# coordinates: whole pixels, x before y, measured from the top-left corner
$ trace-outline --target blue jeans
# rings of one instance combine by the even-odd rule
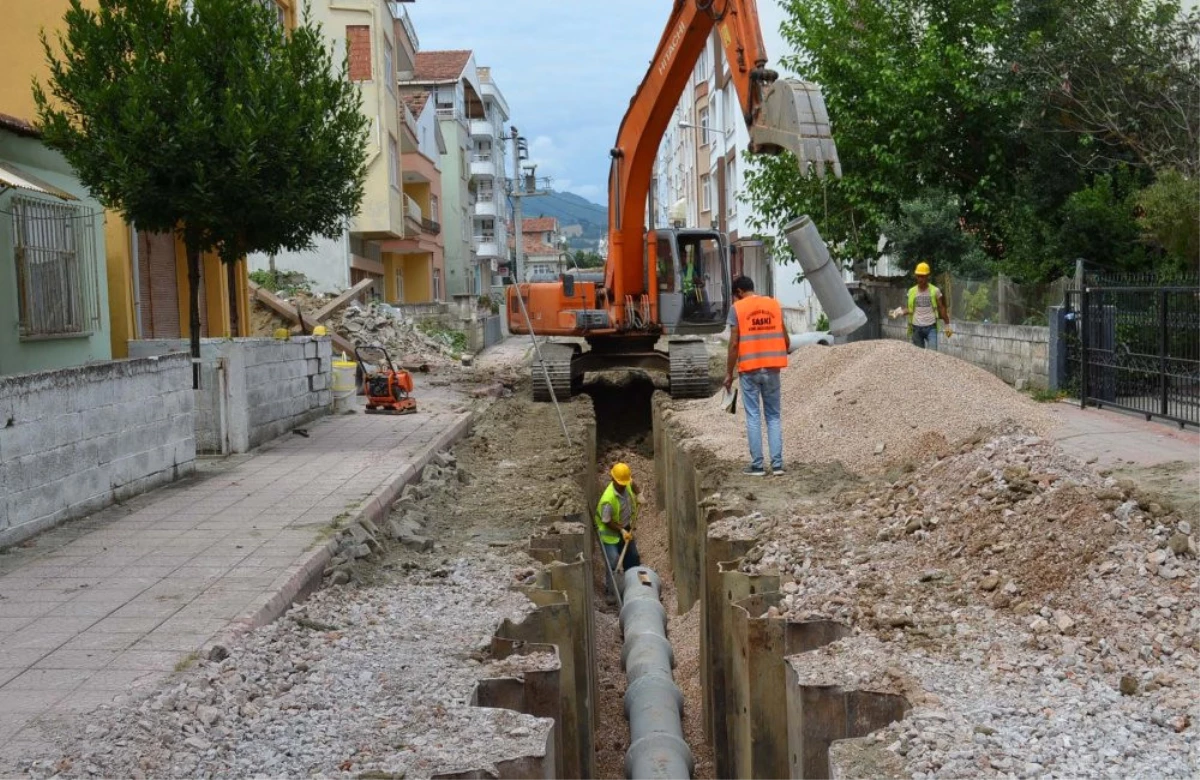
[[[624,546],[624,541],[615,544],[601,543],[608,563],[606,570],[606,583],[607,591],[610,597],[615,597],[617,592],[616,585],[612,580],[609,572],[615,572],[617,566],[621,556],[621,552]],[[627,571],[640,566],[640,557],[637,550],[636,541],[631,539],[622,566]]]
[[[927,348],[936,350],[938,346],[938,336],[936,324],[929,326],[914,326],[912,332],[912,343],[916,346],[922,348]]]
[[[772,470],[779,470],[783,468],[781,415],[781,388],[780,371],[776,369],[762,369],[740,373],[740,388],[745,416],[752,468],[763,468],[761,418],[765,415]]]

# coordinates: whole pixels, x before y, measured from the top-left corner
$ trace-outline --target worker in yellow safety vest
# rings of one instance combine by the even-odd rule
[[[640,559],[633,535],[637,520],[640,491],[633,479],[630,467],[624,462],[614,464],[610,472],[611,481],[603,493],[595,511],[594,522],[608,563],[606,577],[607,595],[610,603],[615,603],[617,588],[611,577],[620,566],[625,569],[640,567]]]
[[[745,412],[751,462],[742,474],[755,477],[765,475],[762,446],[762,419],[765,418],[772,473],[781,476],[784,472],[782,448],[781,404],[781,370],[787,367],[790,338],[785,327],[781,305],[774,298],[754,294],[754,282],[747,276],[738,276],[732,283],[734,303],[730,310],[728,321],[730,332],[727,361],[727,373],[724,384],[727,391],[731,388],[736,368]]]
[[[915,347],[937,349],[938,343],[937,321],[939,317],[946,325],[945,334],[948,339],[952,334],[947,307],[943,295],[937,286],[930,284],[931,269],[928,263],[920,262],[916,267],[914,272],[917,284],[908,290],[907,299],[908,334]]]

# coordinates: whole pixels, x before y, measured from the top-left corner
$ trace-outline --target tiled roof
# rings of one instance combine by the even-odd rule
[[[16,134],[34,138],[40,138],[41,134],[36,127],[24,120],[7,114],[0,113],[0,128],[7,130]]]
[[[459,78],[472,54],[471,50],[446,50],[444,51],[429,51],[417,52],[414,70],[414,79],[418,81],[446,81],[455,80]]]
[[[415,118],[419,119],[430,99],[430,93],[423,90],[419,91],[402,92],[400,96],[402,100],[409,109]]]
[[[543,243],[538,237],[530,235],[524,235],[523,249],[525,256],[538,255],[558,255],[560,250],[550,245]],[[511,232],[507,241],[509,249],[513,249],[515,245],[514,239]]]
[[[523,232],[527,233],[534,232],[555,232],[557,229],[557,221],[555,217],[523,218]]]

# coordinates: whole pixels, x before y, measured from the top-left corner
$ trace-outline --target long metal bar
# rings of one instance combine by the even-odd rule
[[[1084,287],[1080,290],[1081,302],[1081,361],[1080,384],[1080,408],[1085,409],[1087,405],[1089,390],[1090,359],[1089,350],[1090,339],[1089,335],[1092,324],[1089,305],[1088,288]]]
[[[535,336],[531,321],[521,293],[519,280],[516,280],[516,297],[520,305],[535,352],[540,365],[564,434],[568,447],[572,446],[568,430],[558,402],[554,388],[549,376],[548,369]]]

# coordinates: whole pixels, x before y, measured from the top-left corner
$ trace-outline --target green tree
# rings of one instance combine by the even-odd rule
[[[1200,269],[1200,178],[1186,177],[1177,171],[1170,170],[1160,174],[1154,183],[1137,194],[1136,201],[1141,213],[1137,220],[1147,242],[1159,247],[1165,254],[1164,270],[1174,275],[1184,274],[1195,276]]]
[[[572,255],[575,265],[581,269],[587,269],[602,268],[604,264],[604,258],[597,252],[586,250],[576,250]]]
[[[888,250],[906,272],[911,272],[917,263],[924,261],[931,263],[937,274],[947,271],[964,278],[986,278],[993,273],[992,265],[973,235],[963,230],[960,220],[961,208],[958,198],[940,190],[930,190],[911,200],[901,203],[898,218],[884,226],[884,233],[888,240]]]
[[[320,30],[308,20],[289,34],[264,4],[242,0],[194,0],[190,8],[175,0],[101,0],[94,12],[71,0],[64,34],[56,38],[58,53],[43,33],[42,40],[50,70],[48,85],[34,84],[34,95],[45,142],[62,153],[89,189],[106,206],[146,231],[177,231],[187,247],[192,355],[199,357],[199,278],[201,253],[214,252],[227,263],[254,251],[273,252],[310,248],[313,234],[336,237],[362,200],[368,123],[357,87],[336,70]]]

